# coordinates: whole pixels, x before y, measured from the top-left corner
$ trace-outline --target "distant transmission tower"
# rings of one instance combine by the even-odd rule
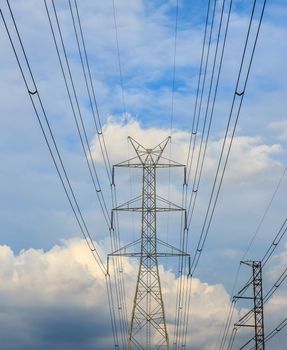
[[[126,211],[141,212],[141,234],[140,238],[114,252],[108,255],[114,256],[139,257],[140,261],[130,323],[127,345],[126,350],[137,349],[145,350],[158,349],[169,349],[169,341],[158,266],[158,257],[181,256],[189,255],[161,240],[157,236],[157,213],[171,211],[186,211],[181,207],[176,205],[161,197],[156,194],[156,172],[158,168],[182,167],[183,165],[165,158],[162,155],[170,139],[170,136],[154,148],[146,148],[133,139],[129,139],[136,153],[136,157],[124,162],[115,165],[115,167],[119,167],[142,168],[142,194],[139,196],[113,209],[119,211]]]
[[[240,348],[241,350],[253,340],[255,341],[255,350],[265,350],[264,327],[263,297],[262,274],[262,270],[261,261],[243,261],[242,263],[251,267],[252,267],[253,277],[250,283],[249,283],[241,290],[236,298],[253,299],[253,306],[254,324],[246,324],[246,322],[249,318],[250,312],[244,315],[235,326],[237,328],[244,326],[247,327],[253,327],[255,331],[255,336]],[[253,287],[253,297],[242,297],[241,295],[250,285],[251,283]]]

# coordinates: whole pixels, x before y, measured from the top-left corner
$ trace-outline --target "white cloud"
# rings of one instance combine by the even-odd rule
[[[280,162],[274,160],[274,156],[282,152],[282,148],[280,144],[265,144],[261,137],[241,136],[235,136],[233,141],[231,154],[228,169],[227,180],[233,182],[239,179],[244,180],[251,178],[267,170],[271,170],[275,167],[281,167]],[[170,134],[170,130],[164,127],[160,128],[151,127],[147,128],[142,127],[138,120],[130,116],[127,121],[123,119],[110,118],[103,128],[109,152],[112,156],[112,162],[115,163],[131,158],[136,155],[130,145],[128,153],[127,136],[130,136],[147,148],[155,146],[166,138]],[[175,129],[172,134],[172,151],[170,157],[182,164],[186,164],[190,133],[183,130]],[[214,175],[223,142],[223,139],[219,138],[208,141],[207,154],[205,162],[205,172]],[[95,161],[102,162],[98,138],[96,136],[92,142],[92,150]],[[195,166],[199,151],[200,133],[197,140],[193,165]],[[169,159],[169,147],[166,148],[165,156]],[[227,144],[231,141],[228,137]]]
[[[46,343],[48,334],[55,335],[49,341],[56,349],[61,343],[64,347],[69,345],[71,349],[77,348],[77,343],[71,335],[79,331],[79,336],[82,340],[81,349],[91,349],[93,344],[95,349],[104,349],[106,344],[111,344],[111,338],[104,278],[92,259],[84,241],[74,239],[58,245],[47,251],[31,249],[21,251],[18,255],[14,254],[10,247],[1,245],[0,250],[1,271],[0,275],[1,291],[1,311],[6,310],[0,314],[1,334],[5,334],[5,340],[10,338],[11,344],[7,349],[23,349],[34,348],[34,344],[43,349],[48,348]],[[190,324],[197,327],[206,323],[215,322],[215,327],[223,321],[224,315],[229,299],[222,285],[209,285],[194,278],[192,284],[192,292],[190,314]],[[173,273],[165,271],[161,266],[160,270],[167,313],[167,319],[173,321],[176,296],[176,280]],[[127,301],[130,309],[134,292],[134,283],[137,266],[125,259],[124,268],[126,279]],[[206,348],[206,339],[201,339],[194,333],[187,335]],[[21,332],[22,325],[18,324],[19,319],[24,320],[27,333],[27,339]],[[63,333],[61,342],[56,336],[62,329]],[[100,336],[99,329],[105,329],[104,338]],[[212,326],[208,333],[214,334],[215,331]],[[9,326],[10,322],[14,325],[13,333]],[[71,326],[67,335],[65,328]],[[9,324],[4,322],[9,318]]]
[[[274,160],[274,157],[282,152],[282,147],[278,144],[272,144],[270,145],[263,143],[261,139],[257,137],[239,136],[234,138],[232,148],[230,159],[228,175],[229,179],[235,180],[238,179],[238,180],[254,176],[277,167],[280,167],[280,162]]]
[[[222,192],[224,192],[216,213],[216,230],[221,234],[214,237],[212,243],[218,247],[218,259],[223,260],[222,252],[236,252],[236,254],[227,254],[229,260],[235,262],[242,253],[244,241],[243,236],[249,242],[249,236],[256,225],[269,201],[282,171],[282,164],[275,158],[283,151],[279,144],[268,144],[264,138],[256,136],[235,136],[223,184]],[[130,135],[145,146],[150,147],[154,146],[163,140],[169,133],[169,128],[144,128],[137,119],[130,118],[127,124],[114,117],[104,126],[107,147],[110,154],[116,157],[111,159],[114,164],[135,156],[133,149],[127,146],[127,135]],[[195,249],[196,240],[200,233],[206,209],[206,204],[210,195],[223,140],[221,137],[209,141],[200,185],[192,224],[193,230],[192,240],[190,240],[190,250]],[[115,172],[115,182],[117,187],[119,203],[122,203],[136,196],[141,192],[139,179],[142,174],[122,169]],[[170,198],[175,204],[181,205],[183,175],[182,171],[172,170],[171,175],[171,186],[169,191],[169,180],[168,173],[163,171],[159,174],[161,181],[158,181],[158,193],[166,198],[170,192]],[[182,163],[186,162],[190,134],[184,130],[175,129],[173,133],[171,150],[167,147],[165,156]],[[97,137],[92,142],[93,154],[98,164],[102,164]],[[120,225],[123,225],[122,232],[122,238],[127,244],[130,240],[127,235],[128,223],[120,214]],[[268,219],[282,221],[283,209],[281,205]],[[198,136],[190,182],[192,184],[199,147],[200,135]],[[179,225],[174,216],[170,221],[170,232],[179,232]],[[178,246],[178,235],[173,235],[171,239],[174,245]],[[159,235],[165,232],[166,227],[161,225]],[[278,204],[283,200],[284,194],[279,200]],[[227,239],[229,246],[225,248]],[[126,190],[130,185],[132,190]],[[229,235],[232,229],[233,235]],[[240,242],[236,240],[241,237]]]
[[[80,342],[82,349],[109,349],[112,345],[109,312],[107,307],[105,279],[96,265],[83,240],[74,239],[69,241],[64,241],[60,244],[47,251],[33,249],[23,250],[17,255],[7,246],[0,246],[0,255],[1,269],[0,273],[1,293],[0,301],[1,307],[0,319],[2,344],[7,349],[34,349],[38,348],[45,349],[54,348],[77,349]],[[230,304],[230,298],[222,285],[204,283],[195,277],[192,282],[187,343],[192,344],[197,348],[209,350],[214,347],[214,342],[218,339],[220,330],[225,321],[226,313]],[[165,270],[160,265],[160,273],[167,320],[171,341],[173,338],[173,324],[177,281],[173,273]],[[137,266],[134,261],[124,260],[124,271],[128,309],[131,310]],[[272,314],[272,321],[267,322],[268,329],[277,323],[282,313],[282,307],[286,308],[286,298],[280,295],[270,301],[266,308],[266,315]],[[232,323],[249,310],[245,307],[235,310]],[[240,332],[239,339],[245,339]]]
[[[102,281],[84,244],[74,241],[50,249],[60,237],[71,237],[79,233],[53,169],[15,62],[7,37],[2,34],[0,42],[1,82],[0,96],[1,151],[1,199],[2,227],[1,240],[17,249],[25,247],[43,247],[49,251],[28,249],[15,256],[9,247],[1,247],[1,278],[3,289],[1,326],[3,343],[6,350],[19,348],[17,341],[29,345],[29,349],[71,349],[67,339],[73,340],[77,349],[83,339],[88,342],[87,349],[98,347],[110,336],[107,319],[101,320],[98,315],[109,315],[100,302],[104,297]],[[283,73],[286,68],[286,38],[285,21],[277,22],[286,6],[273,4],[266,9],[269,13],[268,20],[264,19],[240,119],[241,136],[235,137],[223,190],[227,188],[216,212],[217,224],[208,238],[210,245],[204,253],[207,261],[201,262],[199,275],[206,270],[208,276],[215,276],[212,286],[195,280],[190,326],[191,344],[202,349],[212,349],[228,296],[218,281],[224,280],[226,286],[231,282],[231,263],[237,263],[246,242],[272,192],[281,166],[280,162],[284,149],[277,141],[286,141],[286,123],[283,119],[286,108],[286,80]],[[153,146],[169,134],[173,53],[175,0],[162,4],[130,0],[116,1],[119,38],[127,111],[139,119],[130,118],[127,128],[113,116],[106,124],[106,116],[119,114],[122,108],[112,8],[112,2],[91,1],[78,1],[83,20],[83,27],[102,120],[109,151],[113,164],[129,158],[126,136],[130,135],[148,146]],[[27,53],[70,176],[92,232],[102,239],[107,235],[90,185],[72,118],[43,4],[35,0],[22,2],[11,1]],[[177,50],[176,85],[174,105],[174,131],[171,157],[185,164],[189,139],[187,130],[191,128],[192,104],[195,92],[203,31],[202,23],[192,26],[189,19],[200,21],[202,5],[195,12],[186,1],[180,4]],[[226,92],[237,72],[234,68],[238,60],[247,16],[234,13],[226,56],[214,121],[205,166],[206,181],[202,186],[202,195],[198,201],[199,214],[205,213],[209,187],[222,141],[217,135],[224,129],[223,120],[230,102]],[[66,1],[57,1],[57,6],[73,72],[77,85],[90,139],[95,134],[89,112]],[[285,209],[286,193],[281,188],[281,196],[271,211],[269,226],[255,250],[259,252]],[[195,217],[192,233],[192,249],[200,230],[201,221]],[[163,271],[166,281],[166,293],[174,296],[168,287],[175,285],[174,276]],[[127,194],[127,183],[118,178],[118,192]],[[95,158],[101,165],[96,138],[92,146]],[[274,140],[266,128],[268,124],[280,137]],[[180,191],[174,186],[174,201],[180,198]],[[166,177],[161,187],[166,194],[168,183]],[[127,263],[125,269],[134,272],[135,266]],[[129,242],[128,235],[124,229],[123,240]],[[18,339],[12,339],[16,327]],[[100,169],[101,181],[105,177]],[[87,329],[87,319],[92,321]],[[127,219],[121,227],[129,224]],[[81,331],[70,332],[76,328]]]

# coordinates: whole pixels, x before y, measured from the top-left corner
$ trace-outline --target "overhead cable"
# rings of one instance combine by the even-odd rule
[[[63,60],[60,53],[60,49],[57,40],[56,34],[47,2],[47,0],[44,0],[47,16],[58,58],[61,70],[69,100],[76,127],[84,154],[92,182],[106,223],[108,228],[110,228],[110,217],[105,199],[103,193],[91,150],[83,117],[80,106],[75,84],[72,73],[67,54],[67,52],[63,37],[62,31],[54,1],[55,0],[51,0],[54,16],[64,58]],[[65,71],[64,64],[68,73],[68,79]]]
[[[279,189],[286,173],[287,167],[285,167],[275,187],[271,197],[258,224],[245,252],[240,260],[243,261],[246,257],[254,241],[257,236],[262,225],[271,207]],[[215,348],[216,350],[218,347],[218,343],[220,340],[220,349],[224,348],[224,347],[230,327],[232,319],[233,312],[235,307],[235,301],[233,297],[226,313],[225,322],[223,326],[217,341]],[[230,295],[234,295],[235,289],[238,279],[241,264],[239,264],[237,271],[236,271],[232,289]]]
[[[90,106],[93,116],[101,151],[105,166],[106,172],[110,186],[112,202],[113,207],[117,207],[116,200],[116,186],[113,184],[110,161],[106,146],[104,135],[102,128],[98,107],[95,95],[95,91],[92,80],[90,67],[84,38],[83,31],[78,8],[77,0],[74,0],[74,11],[71,0],[69,0],[69,7],[79,54],[86,87],[90,102]],[[121,334],[123,349],[125,346],[125,338],[127,335],[127,314],[124,281],[122,272],[123,270],[121,257],[115,257],[112,262],[114,269],[113,277],[114,277],[115,291],[118,308],[117,308],[119,315]],[[111,247],[112,251],[118,250],[120,241],[119,228],[117,222],[114,228],[110,224],[109,233],[110,231]],[[79,36],[76,24],[76,18],[80,32]],[[84,54],[82,54],[82,50],[81,45],[84,50]],[[75,11],[77,15],[73,15]]]
[[[9,1],[7,0],[7,3],[12,20],[25,62],[26,68],[24,66],[20,61],[19,55],[16,48],[6,21],[3,14],[2,10],[0,10],[2,19],[19,68],[32,104],[35,113],[42,132],[50,154],[64,190],[74,215],[81,231],[98,265],[103,273],[106,274],[106,269],[92,239],[79,206],[65,167],[51,127],[37,86],[23,44]],[[29,87],[28,80],[32,81],[32,86]],[[27,77],[24,70],[28,71],[28,75]]]
[[[286,318],[281,322],[271,331],[265,336],[264,344],[265,344],[275,336],[283,329],[287,326],[287,318]],[[250,348],[248,349],[250,350],[255,350],[255,346],[254,346]]]
[[[113,301],[110,297],[111,286],[109,276],[96,247],[88,229],[77,201],[70,181],[61,156],[54,136],[37,86],[23,44],[9,1],[10,0],[6,0],[16,33],[21,49],[19,55],[2,11],[1,9],[0,11],[1,16],[20,71],[32,104],[35,113],[46,143],[61,183],[79,227],[94,258],[105,277],[112,327],[115,349],[119,349],[117,334],[117,328],[115,320],[115,314]],[[22,52],[26,67],[21,63],[19,56]],[[32,84],[32,88],[30,85],[29,80]]]
[[[207,68],[207,61],[208,63],[210,45],[214,22],[216,4],[215,0],[211,17],[211,24],[209,32],[209,40],[206,58],[205,57],[208,24],[210,19],[211,7],[211,0],[209,0],[207,8],[203,41],[202,47],[200,67],[197,86],[196,98],[190,135],[190,140],[187,158],[187,175],[182,191],[182,207],[187,207],[187,194],[190,170],[189,170],[192,165],[192,161],[193,157],[191,157],[191,164],[189,164],[190,160],[190,155],[192,140],[194,134],[194,128],[197,111],[197,104],[201,86],[202,72],[205,58],[205,64],[203,84],[204,87]],[[178,264],[177,292],[174,328],[173,341],[173,350],[176,350],[179,346],[180,327],[183,327],[182,320],[182,315],[184,311],[183,305],[186,303],[184,299],[185,295],[186,280],[181,276],[184,274],[186,258],[184,257],[179,257]],[[182,215],[180,234],[180,248],[183,252],[186,248],[186,244],[188,232],[185,222],[185,219]],[[198,114],[196,130],[198,128],[199,116]],[[202,94],[203,92],[203,87],[202,88]]]
[[[69,7],[72,19],[74,31],[77,43],[78,50],[79,54],[86,87],[89,98],[91,111],[93,116],[94,123],[96,130],[99,142],[100,148],[104,162],[106,171],[110,183],[110,185],[112,181],[111,176],[111,166],[104,135],[96,97],[94,85],[91,73],[90,65],[87,52],[83,31],[82,25],[77,4],[77,0],[74,0],[74,4],[76,15],[75,15],[72,7],[71,0],[69,0]],[[77,21],[79,29],[80,35],[79,35],[77,30],[76,21]],[[82,45],[84,51],[84,55],[82,52],[81,45]]]
[[[254,16],[256,4],[256,0],[255,0],[253,6],[242,56],[238,75],[227,125],[222,147],[211,194],[202,229],[196,251],[194,258],[191,264],[191,277],[193,276],[196,269],[204,247],[218,199],[229,157],[234,136],[240,113],[243,100],[245,93],[248,80],[257,42],[265,8],[266,0],[261,5],[259,12],[259,21],[254,20]],[[252,30],[255,25],[255,30],[254,37],[252,40]],[[248,47],[251,52],[247,54]],[[221,174],[219,178],[220,167],[221,169]],[[233,120],[233,126],[231,129],[231,124]],[[225,152],[225,161],[223,161],[224,157],[223,158]],[[230,135],[228,136],[230,127]]]

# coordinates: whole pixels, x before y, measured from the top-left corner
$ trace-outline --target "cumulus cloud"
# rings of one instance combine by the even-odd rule
[[[241,136],[235,136],[233,142],[229,165],[228,180],[233,181],[254,176],[261,172],[280,166],[280,162],[274,160],[274,156],[282,152],[282,147],[278,144],[268,144],[263,141],[261,137]],[[128,143],[127,136],[130,136],[147,148],[155,146],[166,138],[171,133],[168,128],[143,127],[138,120],[130,116],[128,119],[111,117],[103,128],[109,151],[113,158],[114,163],[133,157],[135,155],[131,147],[128,148]],[[166,151],[165,156],[186,165],[190,137],[190,133],[184,130],[177,129],[172,132],[172,150],[170,155],[168,147]],[[205,164],[205,169],[206,173],[214,174],[216,169],[217,163],[223,142],[222,138],[209,140]],[[102,162],[98,138],[96,136],[92,142],[93,158],[98,162]],[[200,136],[199,134],[194,154],[194,159],[197,159],[199,152],[199,146]],[[196,164],[194,160],[193,165]]]
[[[217,229],[220,233],[212,243],[219,245],[222,239],[225,244],[227,239],[229,243],[228,250],[237,253],[226,255],[235,262],[242,253],[243,237],[250,235],[250,223],[255,226],[267,204],[281,174],[283,166],[276,158],[282,151],[282,146],[277,143],[269,143],[265,138],[256,136],[235,136],[221,191],[225,191],[220,209],[217,209]],[[156,145],[169,135],[169,128],[143,127],[137,119],[131,117],[127,120],[113,117],[103,127],[106,139],[107,147],[110,154],[116,156],[111,160],[114,164],[136,156],[131,146],[128,147],[127,136],[131,136],[147,147],[152,147]],[[198,192],[196,207],[193,219],[193,234],[189,249],[193,249],[200,231],[206,209],[206,204],[210,196],[223,141],[222,136],[209,140],[201,182]],[[118,200],[122,202],[138,195],[141,191],[139,181],[141,174],[134,171],[120,170],[115,171],[115,181],[118,193]],[[182,171],[171,171],[171,181],[163,169],[158,186],[158,192],[165,198],[169,192],[173,202],[180,205],[181,201],[183,176]],[[190,136],[189,132],[179,129],[175,129],[172,135],[171,152],[168,146],[164,156],[185,164],[186,162]],[[100,154],[99,140],[95,137],[92,143],[92,153],[99,166],[103,164]],[[192,185],[196,167],[196,163],[199,150],[200,133],[195,148],[193,164],[189,183]],[[176,227],[176,221],[172,217],[170,232],[178,232],[180,226]],[[218,260],[223,258],[222,252],[228,248],[224,245],[218,249]],[[128,185],[131,181],[133,188],[132,195],[123,184]],[[276,221],[283,213],[283,207],[276,211]],[[235,234],[231,235],[234,240],[241,236],[240,242],[231,242],[230,229]],[[173,244],[178,245],[177,235],[172,235]],[[239,223],[235,228],[231,218]],[[127,230],[127,222],[124,222],[124,229]],[[267,195],[266,187],[271,191]],[[129,242],[126,235],[124,241]],[[191,192],[192,186],[188,186]],[[242,230],[242,224],[246,229]],[[250,213],[255,213],[251,217]]]
[[[91,256],[83,240],[74,239],[69,241],[64,241],[60,244],[47,251],[33,249],[23,250],[17,255],[7,246],[0,246],[0,253],[1,269],[0,276],[1,286],[0,295],[1,311],[0,315],[1,333],[1,344],[6,349],[78,349],[107,349],[112,347],[112,335],[109,320],[109,313],[104,278]],[[192,292],[190,314],[190,324],[193,331],[188,333],[189,338],[206,349],[219,324],[223,321],[225,310],[229,302],[229,298],[222,285],[208,285],[195,278],[192,284]],[[176,280],[174,274],[160,267],[168,321],[170,330],[174,317],[174,312],[173,308],[176,297]],[[124,270],[126,277],[127,302],[130,309],[134,292],[134,283],[137,266],[135,262],[124,261]],[[205,338],[201,338],[195,329],[208,325],[209,329]]]
[[[104,280],[87,251],[86,245],[82,241],[75,240],[56,246],[46,252],[40,250],[30,249],[22,251],[16,256],[8,246],[1,246],[0,253],[0,259],[3,267],[0,274],[1,282],[1,330],[2,346],[6,349],[37,349],[41,348],[46,349],[53,348],[58,349],[79,348],[80,344],[85,343],[85,350],[93,347],[104,348],[108,338],[109,331],[108,316],[106,304],[99,302],[106,297]]]
[[[0,260],[1,264],[0,279],[1,286],[0,293],[0,324],[1,344],[6,350],[27,349],[76,349],[80,348],[85,350],[96,349],[102,350],[109,349],[113,346],[105,282],[105,278],[97,267],[83,240],[73,239],[55,246],[47,251],[32,249],[24,250],[16,255],[9,246],[0,245]],[[219,284],[209,284],[194,278],[191,285],[191,292],[189,322],[187,337],[187,342],[197,349],[210,350],[214,348],[214,343],[218,338],[226,316],[230,301],[230,297],[223,286]],[[160,272],[164,301],[166,308],[166,317],[171,341],[173,338],[173,327],[177,280],[173,272],[166,270],[160,265]],[[266,308],[266,319],[272,314],[271,320],[267,320],[267,329],[271,329],[280,319],[282,308],[287,309],[286,298],[282,293],[270,300]],[[126,285],[128,311],[129,317],[133,298],[137,265],[136,261],[124,260],[124,273]],[[248,310],[245,306],[235,310],[232,322],[234,322]],[[239,333],[238,339],[242,342],[248,335]],[[286,260],[286,253],[279,255],[279,260]]]
[[[0,44],[4,54],[0,56],[2,81],[0,115],[3,153],[1,179],[2,242],[9,242],[14,248],[43,247],[48,250],[27,249],[16,254],[7,246],[1,246],[0,330],[2,347],[6,349],[102,349],[111,348],[111,331],[109,321],[104,280],[95,266],[84,243],[78,240],[65,242],[52,248],[59,237],[70,237],[78,234],[74,221],[58,182],[36,123],[7,38],[4,34],[0,39]],[[214,340],[218,335],[228,297],[221,282],[228,286],[232,277],[231,263],[237,263],[251,231],[272,193],[281,165],[279,161],[283,148],[277,142],[286,140],[286,123],[280,120],[286,108],[286,81],[282,72],[286,67],[286,38],[285,21],[273,21],[277,10],[281,17],[284,10],[273,4],[268,7],[259,42],[250,78],[240,122],[242,136],[235,137],[224,184],[230,185],[223,197],[221,208],[217,208],[217,225],[208,238],[209,248],[204,252],[205,262],[201,262],[199,275],[215,276],[212,282],[205,283],[195,279],[193,283],[192,304],[190,317],[189,342],[194,349],[214,349]],[[112,3],[97,1],[80,1],[79,5],[92,73],[111,161],[117,163],[133,155],[126,138],[130,135],[147,146],[153,146],[169,134],[174,34],[174,19],[175,1],[169,1],[164,4],[128,0],[116,2],[119,40],[122,63],[123,82],[127,111],[140,118],[120,121],[113,116],[105,124],[106,116],[119,114],[122,109],[122,94],[119,77],[113,17]],[[11,1],[20,32],[54,132],[64,156],[64,161],[92,232],[103,238],[106,234],[83,164],[83,158],[64,87],[43,3],[33,0],[23,2]],[[191,123],[191,103],[194,98],[203,33],[203,7],[191,8],[188,1],[180,4],[178,31],[174,104],[174,121],[176,126],[173,133],[171,157],[185,164]],[[221,135],[224,116],[229,107],[230,99],[226,92],[237,72],[234,68],[238,58],[246,23],[246,13],[235,8],[231,25],[230,39],[227,49],[215,113],[219,114],[208,146],[205,168],[206,180],[202,187],[203,194],[198,201],[199,214],[204,214],[222,138],[213,135]],[[88,104],[75,39],[71,30],[71,20],[65,0],[56,3],[80,102],[90,138],[95,134]],[[256,250],[262,247],[274,225],[285,213],[286,192],[282,194],[271,214],[264,238],[260,237]],[[171,306],[174,302],[176,281],[173,273],[161,268],[165,298]],[[129,302],[132,298],[136,263],[125,261]],[[94,159],[98,162],[100,178],[104,180],[98,142],[95,137],[92,143]],[[284,294],[274,300],[274,315],[284,310]],[[193,247],[201,228],[199,219],[195,216],[192,231]],[[275,140],[266,135],[266,126],[272,119],[271,128],[279,137]],[[123,192],[127,193],[128,178],[122,187],[118,186],[120,200]],[[179,203],[181,193],[174,185],[173,199]],[[159,187],[167,194],[168,180],[167,176]],[[172,308],[167,310],[169,321],[173,318]],[[124,229],[124,241],[131,241]],[[3,5],[4,14],[8,17],[7,7]],[[124,228],[129,225],[128,221],[121,223]]]
[[[275,156],[281,153],[282,149],[281,145],[277,144],[271,144],[271,145],[264,143],[262,139],[258,137],[239,136],[234,138],[232,148],[230,159],[229,168],[232,169],[228,171],[228,175],[229,179],[233,180],[237,180],[250,177],[255,176],[265,171],[271,170],[279,166],[280,168],[280,162],[274,160]]]

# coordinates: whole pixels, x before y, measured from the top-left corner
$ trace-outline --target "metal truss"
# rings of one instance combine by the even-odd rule
[[[156,170],[159,168],[182,167],[185,165],[164,158],[162,155],[171,137],[169,137],[153,148],[146,148],[130,137],[129,139],[137,156],[114,166],[119,167],[142,168],[142,194],[135,198],[113,209],[113,211],[126,211],[141,212],[141,235],[139,239],[122,247],[116,251],[112,252],[109,256],[138,257],[140,261],[130,323],[127,345],[127,350],[138,349],[144,350],[159,349],[169,349],[169,341],[166,323],[166,319],[161,287],[158,264],[158,257],[185,256],[190,256],[184,252],[161,240],[157,236],[157,213],[171,211],[186,211],[181,207],[172,203],[156,194]],[[114,168],[113,169],[113,179],[114,177]]]
[[[262,270],[261,261],[243,261],[242,263],[251,267],[252,267],[253,276],[251,281],[241,290],[235,298],[238,299],[252,299],[254,308],[253,309],[254,320],[254,324],[246,324],[246,322],[249,318],[250,312],[249,312],[240,319],[238,323],[234,324],[236,329],[240,327],[253,327],[255,331],[255,336],[239,349],[243,349],[247,345],[253,340],[255,341],[255,350],[265,350],[264,327],[263,297],[262,274]],[[240,295],[244,292],[252,283],[253,289],[253,297],[244,297]]]

